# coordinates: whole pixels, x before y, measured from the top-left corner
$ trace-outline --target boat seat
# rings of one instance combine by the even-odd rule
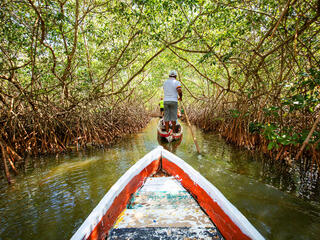
[[[160,227],[151,227],[153,228],[147,227],[149,228],[123,228],[113,229],[110,234],[110,236],[106,239],[113,239],[111,240],[119,239],[117,240],[124,239],[135,239],[158,240],[184,239],[182,240],[189,239],[223,239],[217,231],[215,227],[211,228],[202,228],[200,227],[196,228],[192,228],[182,227],[178,228],[166,227],[168,228]]]
[[[195,200],[182,186],[174,177],[153,177],[147,179],[143,186],[135,193],[127,207],[119,216],[114,226],[110,231],[107,239],[187,239],[191,238],[204,239],[223,239],[222,235],[207,215],[203,211]]]

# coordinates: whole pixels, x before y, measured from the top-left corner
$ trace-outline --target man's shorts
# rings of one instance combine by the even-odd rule
[[[164,104],[164,121],[177,121],[177,114],[178,102],[172,101],[165,101]]]

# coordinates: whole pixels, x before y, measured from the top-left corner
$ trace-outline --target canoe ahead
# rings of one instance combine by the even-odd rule
[[[178,130],[178,132],[177,133],[173,133],[172,129],[170,128],[169,132],[167,132],[166,133],[164,124],[163,119],[160,119],[157,128],[158,139],[159,138],[163,141],[167,142],[178,141],[182,138],[183,134],[183,129],[181,124],[180,126],[179,122],[176,126],[176,127]]]
[[[144,237],[143,239],[200,239],[265,239],[243,215],[224,197],[220,191],[183,160],[159,146],[141,159],[124,174],[112,187],[76,232],[71,239],[132,239]]]

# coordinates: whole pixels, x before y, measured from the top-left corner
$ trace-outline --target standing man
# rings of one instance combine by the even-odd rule
[[[178,100],[182,101],[182,95],[181,84],[177,79],[176,81],[177,73],[175,70],[171,70],[173,71],[170,71],[168,80],[166,80],[163,86],[164,92],[164,116],[165,126],[166,132],[169,132],[169,121],[173,122],[172,123],[173,132],[175,133],[176,131],[177,112],[178,106]],[[179,99],[178,97],[179,94]]]
[[[160,112],[160,117],[162,118],[164,114],[164,102],[162,97],[161,97],[159,102]]]

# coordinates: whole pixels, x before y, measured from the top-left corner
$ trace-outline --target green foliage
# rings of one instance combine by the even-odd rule
[[[263,128],[263,124],[262,123],[254,122],[250,122],[249,125],[249,132],[253,134],[256,133],[260,133]]]
[[[272,0],[252,1],[248,6],[248,1],[171,0],[95,1],[49,1],[45,0],[33,1],[12,1],[4,0],[0,5],[0,29],[1,45],[0,52],[1,92],[1,108],[10,110],[11,102],[22,104],[19,109],[29,109],[33,99],[35,106],[57,106],[57,109],[67,109],[71,106],[85,106],[92,101],[101,102],[101,106],[112,104],[132,99],[138,99],[143,103],[151,99],[156,99],[163,94],[161,86],[171,69],[177,70],[186,89],[183,90],[186,97],[202,104],[216,107],[215,103],[222,104],[215,109],[221,109],[214,118],[226,117],[233,119],[253,119],[249,124],[249,132],[260,133],[270,141],[270,149],[276,148],[280,144],[284,145],[301,143],[309,129],[303,121],[289,121],[296,118],[313,119],[317,106],[320,102],[320,72],[317,67],[320,56],[319,26],[316,21],[310,22],[316,14],[315,8],[311,8],[312,1],[298,1],[295,7],[291,6],[276,29],[274,24],[280,17],[286,3]],[[262,114],[260,123],[255,115],[258,110]],[[317,128],[312,143],[318,139]]]
[[[288,94],[279,101],[276,106],[271,106],[263,108],[264,119],[267,121],[273,120],[273,123],[264,122],[266,123],[250,122],[249,125],[249,133],[259,133],[269,141],[268,149],[278,148],[281,145],[293,145],[302,144],[306,138],[310,130],[311,126],[302,128],[297,126],[287,125],[281,125],[280,119],[284,118],[288,118],[289,114],[301,114],[305,115],[313,113],[315,109],[320,103],[319,95],[320,79],[320,71],[314,69],[310,69],[306,72],[300,72],[298,81],[293,82],[288,89]],[[316,130],[308,143],[312,144],[319,140],[319,132]],[[251,91],[247,91],[249,92],[248,96],[251,95]]]
[[[229,110],[232,118],[238,118],[240,115],[240,111],[237,109],[231,109]]]
[[[265,116],[270,116],[279,117],[279,110],[280,108],[276,106],[272,106],[268,108],[263,108],[263,109]]]
[[[309,133],[310,129],[303,129],[300,133],[296,132],[295,131],[293,127],[285,128],[281,129],[279,125],[274,123],[267,123],[267,124],[255,122],[250,122],[249,125],[249,132],[253,134],[256,133],[260,134],[266,138],[269,142],[268,146],[268,150],[271,150],[275,148],[277,149],[280,145],[284,146],[289,145],[295,145],[302,144],[303,142],[306,138]],[[311,145],[320,139],[320,132],[316,131],[315,131],[310,141]]]

